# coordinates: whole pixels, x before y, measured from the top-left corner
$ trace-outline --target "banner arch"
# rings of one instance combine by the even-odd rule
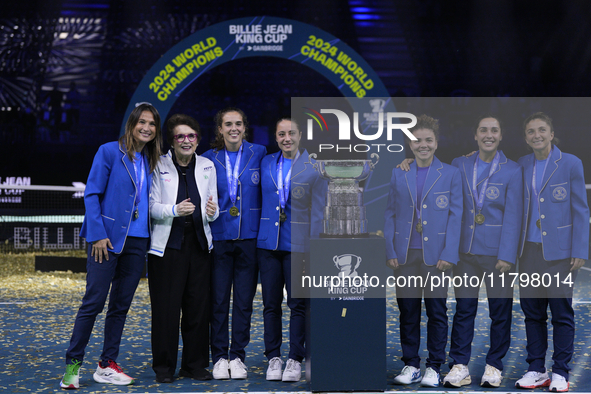
[[[124,133],[126,121],[137,103],[148,102],[156,106],[164,122],[175,102],[186,89],[204,73],[224,63],[245,58],[267,56],[290,60],[309,67],[325,77],[346,97],[354,111],[361,113],[367,111],[367,97],[386,97],[383,112],[397,112],[385,86],[371,66],[355,51],[345,43],[329,33],[311,25],[290,19],[265,16],[258,16],[235,19],[218,23],[194,33],[169,49],[148,71],[136,89],[129,103],[122,121],[120,133]],[[392,167],[388,165],[377,166],[366,183],[364,197],[369,217],[380,218],[370,223],[371,231],[381,230],[383,226],[383,213]],[[404,158],[404,153],[397,153],[387,162],[395,164]]]
[[[136,89],[127,108],[121,124],[121,134],[124,133],[125,123],[136,103],[149,102],[155,106],[164,120],[176,100],[197,78],[215,67],[230,61],[251,57],[268,56],[290,60],[307,66],[324,76],[348,98],[354,108],[354,98],[371,97],[389,97],[388,91],[377,74],[361,56],[341,40],[322,30],[308,24],[289,19],[263,16],[228,20],[205,28],[184,39],[166,52],[148,71]]]

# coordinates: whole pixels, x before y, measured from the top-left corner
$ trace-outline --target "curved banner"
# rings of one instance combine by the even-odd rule
[[[226,62],[243,58],[259,56],[269,56],[291,60],[305,65],[317,71],[339,88],[345,97],[389,96],[387,90],[375,72],[360,55],[339,39],[326,32],[308,24],[284,18],[260,16],[232,20],[219,23],[197,32],[183,40],[166,52],[148,71],[133,95],[122,122],[121,131],[123,133],[125,122],[137,102],[149,102],[156,106],[163,120],[167,117],[168,112],[176,100],[189,85],[207,71]]]
[[[226,62],[254,56],[268,56],[286,59],[303,64],[313,69],[325,77],[335,85],[349,101],[353,109],[360,112],[367,112],[366,104],[363,98],[374,97],[389,97],[389,93],[377,74],[359,54],[341,40],[326,32],[313,26],[290,19],[264,16],[257,16],[230,20],[213,25],[197,32],[186,38],[167,51],[148,71],[133,95],[121,124],[121,134],[124,133],[125,123],[136,103],[149,102],[157,108],[163,121],[167,118],[168,113],[176,100],[196,79],[209,70]],[[373,189],[367,182],[368,191],[371,195],[366,197],[367,202],[380,202],[376,204],[369,204],[368,211],[375,210],[376,217],[382,217],[385,205],[384,184],[389,181],[392,166],[378,166],[372,175],[372,185],[382,185],[374,196]],[[394,104],[389,100],[382,110],[394,112]],[[383,228],[380,221],[371,226],[373,231]],[[403,158],[403,154],[397,154],[397,162]]]

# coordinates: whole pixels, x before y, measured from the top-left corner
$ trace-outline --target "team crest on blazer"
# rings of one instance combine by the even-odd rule
[[[436,206],[442,209],[447,208],[448,204],[449,206],[449,201],[447,196],[443,195],[441,195],[436,198]]]
[[[252,183],[257,184],[259,184],[260,180],[260,176],[258,171],[254,171],[251,176],[251,179]]]
[[[557,200],[564,200],[567,196],[567,192],[565,188],[561,186],[560,186],[553,189],[552,196]]]
[[[500,194],[499,189],[495,186],[489,186],[486,190],[486,197],[491,200],[494,200],[498,198]]]
[[[294,188],[293,187],[292,194],[293,198],[298,199],[302,198],[304,196],[305,192],[304,188],[302,186],[298,186]]]

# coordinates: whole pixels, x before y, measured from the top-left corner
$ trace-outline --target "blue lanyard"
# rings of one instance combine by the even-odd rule
[[[293,163],[299,158],[300,152],[298,151],[295,158],[292,163],[292,165],[289,170],[285,177],[285,182],[283,176],[283,170],[284,158],[282,154],[280,154],[277,169],[278,189],[280,204],[282,209],[285,209],[286,203],[289,196],[290,185],[291,171],[293,167]]]
[[[478,158],[477,156],[473,170],[472,194],[476,202],[476,206],[478,213],[482,210],[485,194],[489,179],[496,170],[499,164],[500,158],[500,153],[497,151],[495,155],[490,168],[489,173],[482,186],[479,195],[477,189],[477,176]]]
[[[234,206],[236,199],[239,173],[242,151],[243,146],[242,143],[238,151],[236,160],[233,170],[231,167],[231,163],[226,149],[224,149],[225,153],[226,171],[228,188],[231,201]]]
[[[134,169],[137,184],[139,182],[139,186],[136,191],[135,205],[138,206],[141,200],[141,193],[142,191],[145,178],[145,173],[144,156],[140,154],[140,158],[139,160],[141,169],[140,174],[139,181],[138,178],[138,171],[137,164],[138,164],[136,160],[133,161]]]
[[[419,201],[418,190],[418,182],[416,182],[416,190],[415,190],[417,201],[415,206],[417,218],[418,222],[421,223],[422,205],[422,201],[424,196],[424,192],[421,197],[421,201]],[[427,173],[425,177],[425,184],[428,177],[429,172],[433,161],[432,161],[428,168]],[[418,174],[418,165],[417,167],[417,176]],[[423,192],[424,190],[424,183],[423,185]]]
[[[538,199],[539,191],[537,190],[536,179],[536,171],[537,163],[534,159],[533,171],[532,180],[532,189],[536,202]],[[540,183],[544,182],[543,181],[543,179],[549,161],[550,155],[545,159],[544,169],[542,175],[542,179]]]

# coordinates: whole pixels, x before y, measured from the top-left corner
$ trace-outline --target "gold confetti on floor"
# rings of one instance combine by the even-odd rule
[[[85,290],[85,273],[57,272],[42,273],[34,271],[34,256],[29,254],[15,255],[0,255],[0,355],[3,367],[0,377],[0,391],[10,393],[63,393],[58,384],[64,371],[64,358],[73,326],[75,316]],[[104,326],[104,312],[98,317],[81,372],[81,393],[244,392],[264,392],[275,391],[302,392],[310,390],[304,378],[298,383],[266,382],[265,377],[267,362],[264,356],[262,306],[260,288],[255,299],[250,343],[246,350],[249,375],[247,380],[198,382],[185,378],[177,379],[173,384],[157,384],[151,368],[150,331],[150,309],[147,279],[142,279],[136,293],[126,324],[118,361],[125,371],[137,380],[133,386],[115,386],[96,383],[92,378],[102,347],[102,333]],[[577,280],[575,355],[571,364],[571,391],[578,392],[588,391],[591,386],[591,310],[589,282],[580,278],[590,273],[584,272]],[[525,360],[525,329],[522,311],[516,298],[513,309],[512,345],[504,361],[502,391],[514,391],[514,382],[528,369]],[[394,290],[389,288],[387,303],[387,346],[386,350],[388,391],[407,391],[420,389],[415,386],[393,386],[392,381],[402,368],[398,329],[399,322]],[[488,306],[483,299],[479,304],[471,361],[469,366],[474,383],[464,389],[472,391],[482,391],[478,384],[484,370],[489,334]],[[423,313],[421,328],[421,354],[423,366],[426,355],[426,317]],[[289,310],[284,307],[284,332],[283,359],[287,359],[287,347]],[[449,327],[450,331],[455,307],[454,299],[450,297],[448,304]],[[551,369],[552,344],[550,340],[546,366]],[[552,326],[549,321],[549,336],[552,337]],[[443,365],[442,374],[447,373],[448,367]]]

